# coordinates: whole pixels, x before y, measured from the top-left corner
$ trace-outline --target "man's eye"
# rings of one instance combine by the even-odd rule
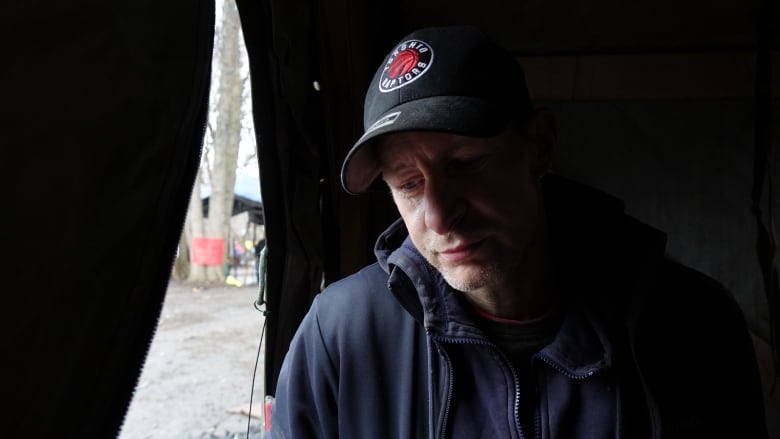
[[[396,184],[392,185],[392,191],[398,195],[401,195],[405,197],[408,197],[417,193],[420,189],[424,183],[424,179],[420,178],[414,178],[416,179],[405,180]]]
[[[414,189],[419,185],[421,181],[419,180],[412,180],[404,183],[399,186],[399,189],[403,191],[410,191]]]

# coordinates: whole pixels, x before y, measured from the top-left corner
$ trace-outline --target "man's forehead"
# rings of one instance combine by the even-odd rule
[[[390,158],[398,153],[433,152],[439,151],[444,152],[470,148],[479,149],[485,147],[484,139],[469,137],[450,133],[417,131],[393,133],[384,135],[377,139],[374,146],[377,157],[381,160]]]
[[[381,165],[417,156],[423,156],[433,159],[439,157],[446,158],[453,155],[466,154],[472,154],[490,151],[510,144],[519,142],[518,136],[513,136],[507,131],[496,136],[485,138],[464,136],[452,133],[438,132],[411,131],[386,134],[377,139],[373,146],[375,157]]]

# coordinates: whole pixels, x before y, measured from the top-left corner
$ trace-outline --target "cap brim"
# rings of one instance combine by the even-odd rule
[[[499,107],[495,103],[473,97],[453,96],[434,96],[407,102],[392,108],[384,114],[358,139],[345,158],[341,171],[341,182],[344,189],[351,194],[358,194],[366,191],[380,174],[380,168],[374,145],[376,139],[380,136],[391,133],[414,131],[438,131],[474,137],[490,137],[498,134],[506,127],[512,113],[511,109]]]

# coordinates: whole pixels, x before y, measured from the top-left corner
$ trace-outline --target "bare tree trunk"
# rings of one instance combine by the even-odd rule
[[[189,244],[194,236],[205,236],[205,231],[203,213],[203,205],[201,199],[200,185],[201,181],[200,170],[197,174],[187,214],[184,231],[186,242]],[[206,275],[206,266],[198,264],[190,264],[190,267],[187,280],[191,282],[204,282],[207,280]],[[180,251],[179,259],[183,256]],[[188,251],[187,258],[190,256]]]
[[[172,278],[180,281],[188,279],[192,265],[190,262],[190,251],[189,240],[190,238],[185,226],[180,238],[178,252],[175,260],[172,274]]]
[[[230,227],[234,194],[235,178],[241,133],[242,101],[244,81],[241,74],[240,31],[240,23],[236,6],[234,0],[224,0],[222,10],[222,21],[217,37],[215,59],[219,61],[214,70],[213,81],[218,77],[218,86],[214,105],[210,111],[216,111],[217,116],[215,129],[208,129],[212,152],[205,151],[200,171],[197,176],[188,212],[183,239],[190,244],[193,237],[199,236],[224,239],[223,260],[227,264],[231,262],[232,246]],[[191,264],[187,280],[191,282],[224,282],[226,275],[226,267]],[[205,175],[211,190],[209,200],[208,217],[204,219],[200,191],[200,184]],[[180,252],[180,257],[189,256],[188,252]]]
[[[219,85],[217,103],[217,128],[215,132],[214,156],[208,218],[206,224],[206,233],[212,237],[221,237],[225,239],[225,260],[229,262],[233,245],[230,230],[230,221],[232,210],[236,170],[241,129],[241,104],[243,85],[240,68],[240,49],[239,45],[240,27],[238,12],[234,0],[224,0],[223,5],[223,17],[221,37],[217,47],[220,52],[219,75]],[[207,279],[212,280],[225,280],[225,271],[223,267],[209,266],[207,270]]]

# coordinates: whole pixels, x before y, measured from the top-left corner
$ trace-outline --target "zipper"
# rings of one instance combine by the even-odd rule
[[[519,378],[516,369],[497,345],[488,340],[478,339],[463,339],[438,335],[434,335],[427,331],[429,337],[437,342],[437,349],[446,360],[450,378],[441,431],[440,438],[445,439],[446,429],[452,402],[453,382],[453,367],[449,357],[439,343],[480,345],[490,347],[497,352],[511,372],[514,382],[515,392],[513,412],[514,412],[515,427],[520,439],[526,439],[520,420],[520,389]],[[571,372],[548,356],[538,352],[532,357],[539,359],[557,372],[572,380],[581,380],[592,376],[598,371],[590,370],[583,373],[577,374]],[[534,411],[533,438],[539,438],[541,425],[540,412],[538,404]]]
[[[495,350],[500,356],[508,367],[512,374],[515,391],[513,406],[513,410],[516,430],[520,439],[525,439],[519,419],[519,409],[520,393],[519,378],[515,369],[504,353],[495,344],[488,341],[471,339],[466,340],[436,336],[428,332],[429,337],[440,343],[461,344],[468,344],[486,346]],[[452,401],[453,385],[453,367],[451,361],[445,351],[437,343],[437,349],[444,357],[447,363],[449,375],[448,392],[445,407],[440,438],[445,439],[446,429]],[[538,431],[538,425],[535,425],[534,437],[537,437]],[[538,420],[534,423],[538,423]]]
[[[452,403],[452,398],[454,383],[453,374],[454,369],[451,360],[445,351],[437,344],[437,350],[444,358],[447,364],[448,380],[448,385],[446,402],[445,402],[440,431],[440,439],[446,439],[446,433],[448,420]]]
[[[587,378],[592,376],[596,372],[592,370],[582,374],[574,374],[568,371],[563,367],[549,357],[543,354],[536,354],[534,358],[538,358],[556,371],[560,373],[570,379],[575,380],[579,380]]]
[[[549,357],[543,354],[538,353],[532,358],[537,358],[557,372],[572,380],[580,380],[591,377],[596,372],[592,370],[585,373],[579,374],[574,374],[570,372]],[[541,420],[540,407],[535,408],[534,421],[534,435],[538,438],[540,434]],[[537,378],[534,383],[538,386],[540,385]]]
[[[535,410],[534,419],[534,434],[537,439],[540,435],[540,425],[541,421],[540,416],[540,411],[541,409],[537,407]]]
[[[514,414],[515,426],[518,432],[520,439],[525,439],[522,427],[519,420],[520,415],[519,411],[520,391],[519,378],[515,369],[504,353],[499,350],[496,345],[495,349],[499,352],[512,373],[513,377],[515,390],[514,407]],[[537,437],[536,430],[534,432],[534,437]]]

